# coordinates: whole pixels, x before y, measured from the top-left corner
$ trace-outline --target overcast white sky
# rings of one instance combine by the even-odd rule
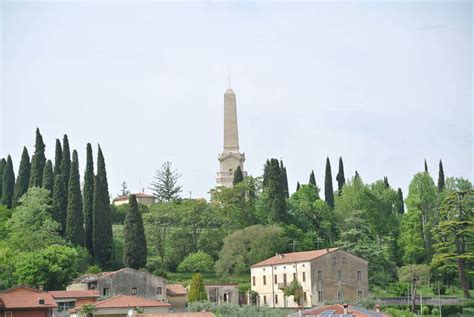
[[[329,155],[335,179],[338,156],[343,155],[346,176],[352,176],[356,168],[366,183],[387,176],[392,186],[406,189],[412,176],[423,168],[423,159],[427,158],[431,174],[437,179],[438,161],[442,158],[447,176],[473,178],[473,120],[472,3],[446,1],[424,2],[316,2],[303,4],[250,2],[240,3],[207,2],[170,4],[155,2],[32,2],[3,0],[1,4],[1,134],[0,157],[12,154],[16,174],[23,145],[33,152],[35,127],[39,127],[46,143],[47,157],[53,159],[55,139],[68,134],[71,146],[80,152],[80,173],[84,172],[85,143],[100,144],[105,154],[111,195],[117,195],[124,180],[134,192],[139,191],[139,181],[146,190],[156,169],[167,159],[181,172],[185,196],[206,197],[209,189],[215,185],[215,174],[218,170],[217,154],[222,151],[223,100],[229,68],[232,88],[236,91],[241,150],[246,153],[246,169],[254,176],[260,175],[266,158],[282,158],[288,170],[290,190],[294,190],[297,181],[306,182],[313,168],[319,184],[323,185],[325,157]]]

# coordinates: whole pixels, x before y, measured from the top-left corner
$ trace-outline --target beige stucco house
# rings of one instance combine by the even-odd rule
[[[301,303],[305,308],[329,302],[340,303],[348,301],[357,301],[368,296],[368,261],[336,248],[327,249],[280,254],[255,264],[251,268],[251,290],[258,293],[257,304],[273,307],[298,307],[297,303],[293,300],[293,296],[284,297],[284,289],[296,278],[303,288],[303,299]]]

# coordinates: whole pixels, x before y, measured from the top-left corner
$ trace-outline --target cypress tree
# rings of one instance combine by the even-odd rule
[[[442,161],[440,160],[439,164],[439,168],[438,185],[438,191],[441,192],[444,190],[445,184],[445,178],[443,166]]]
[[[312,169],[309,180],[309,185],[313,186],[313,187],[315,190],[316,195],[317,199],[320,199],[319,194],[319,189],[316,183],[314,171]]]
[[[281,180],[283,188],[284,193],[286,198],[289,198],[289,194],[288,181],[286,168],[283,164],[282,160],[280,160],[280,164]]]
[[[428,173],[428,169],[426,159],[424,159],[424,169],[426,173]]]
[[[282,184],[281,179],[281,172],[279,163],[277,159],[271,159],[268,172],[268,182],[267,187],[269,200],[269,204],[268,208],[269,212],[269,219],[270,223],[275,223],[286,222],[288,217],[287,216],[286,198]]]
[[[83,200],[83,208],[85,227],[85,239],[86,247],[93,256],[93,243],[92,239],[93,235],[93,201],[94,193],[94,172],[93,161],[92,148],[89,142],[86,149],[86,167],[84,177]]]
[[[56,175],[61,173],[62,157],[62,148],[61,143],[59,139],[56,139],[55,149],[55,153],[54,172],[54,179],[56,179]]]
[[[69,181],[70,167],[71,163],[70,152],[69,144],[67,135],[64,135],[63,140],[63,148],[61,166],[61,174],[63,175],[64,179],[64,183],[66,187],[66,192],[68,192]]]
[[[29,184],[31,164],[30,166],[30,159],[27,148],[24,146],[23,150],[20,163],[19,168],[17,179],[15,184],[14,193],[13,206],[16,206],[20,197],[24,195],[27,192]]]
[[[0,161],[0,204],[1,202],[2,189],[3,177],[3,172],[6,165],[6,161],[3,157]]]
[[[299,181],[297,182],[296,191],[299,191],[300,187],[300,185]]]
[[[239,165],[234,172],[233,185],[235,185],[243,181],[244,177],[243,176],[242,170],[241,169]]]
[[[204,281],[201,275],[201,273],[197,272],[195,272],[192,277],[192,279],[189,287],[189,291],[188,300],[191,304],[191,302],[201,301],[205,301],[208,299],[207,294],[205,288]]]
[[[66,229],[65,237],[74,244],[83,246],[85,241],[84,236],[84,228],[83,226],[84,218],[82,210],[82,198],[80,186],[79,164],[77,151],[73,150],[73,157],[70,168],[68,192],[67,206]]]
[[[398,194],[399,206],[399,210],[398,208],[399,213],[403,214],[405,210],[404,208],[404,204],[403,193],[401,189],[402,188],[398,188]]]
[[[36,134],[35,149],[31,164],[31,173],[30,177],[29,188],[34,186],[41,187],[42,185],[42,179],[45,163],[46,165],[45,149],[45,145],[43,141],[42,134],[41,136],[40,132],[38,128],[36,130]]]
[[[386,189],[390,188],[389,182],[388,181],[388,177],[384,176],[384,180],[383,178],[385,188],[388,188]]]
[[[270,162],[268,158],[264,166],[264,170],[263,177],[262,186],[265,187],[268,185],[268,175],[270,167]]]
[[[6,205],[9,208],[13,207],[12,206],[14,193],[15,179],[14,171],[11,157],[12,156],[8,155],[5,167],[4,168],[2,179],[2,204]]]
[[[99,264],[104,268],[109,268],[111,264],[112,250],[113,246],[112,233],[112,229],[110,219],[110,211],[108,185],[104,158],[100,146],[98,147],[97,162],[97,174],[95,178],[94,189],[93,216],[93,253]]]
[[[142,217],[138,207],[136,196],[132,194],[129,199],[129,208],[124,220],[124,263],[126,267],[137,269],[145,267],[147,260],[147,249]]]
[[[344,168],[343,163],[342,157],[340,157],[339,160],[338,175],[337,173],[336,179],[338,183],[338,195],[340,196],[342,193],[342,189],[345,184]]]
[[[360,177],[360,176],[357,170],[355,172],[355,176],[354,177],[355,179],[359,179]]]
[[[46,164],[44,168],[42,180],[42,187],[49,190],[51,192],[53,191],[54,183],[53,168],[51,160],[47,160]]]
[[[65,235],[66,224],[67,206],[67,195],[66,188],[64,182],[64,178],[62,174],[58,173],[55,177],[54,185],[53,190],[53,218],[61,225],[60,232],[61,236]]]
[[[325,200],[328,205],[332,208],[334,207],[334,197],[332,179],[332,175],[330,163],[328,156],[326,161],[325,176]]]

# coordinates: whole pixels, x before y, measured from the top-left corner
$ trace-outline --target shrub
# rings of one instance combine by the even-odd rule
[[[433,308],[431,312],[432,315],[435,316],[439,316],[439,309],[437,308]]]
[[[198,251],[187,256],[179,265],[177,269],[178,272],[213,272],[214,262],[213,258],[209,255],[201,251]]]
[[[429,315],[430,311],[429,306],[422,306],[421,311],[421,315]]]

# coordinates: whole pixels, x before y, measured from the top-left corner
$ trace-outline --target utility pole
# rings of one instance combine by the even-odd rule
[[[292,246],[292,252],[296,252],[295,251],[296,244],[299,244],[299,242],[295,240],[293,240],[291,245],[290,243],[290,246]]]

